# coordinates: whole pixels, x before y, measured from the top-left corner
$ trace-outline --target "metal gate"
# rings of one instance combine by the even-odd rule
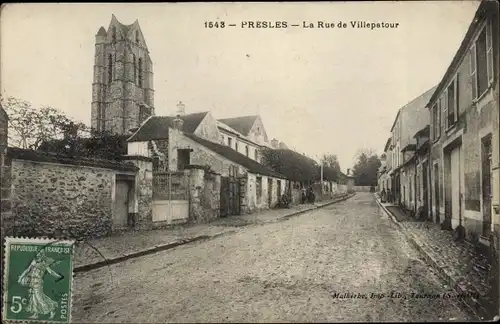
[[[189,217],[189,174],[185,174],[184,172],[171,172],[155,171],[153,174],[153,192],[152,215],[153,223],[158,222],[164,222],[168,224],[177,223],[183,223],[188,221]]]
[[[220,205],[220,215],[223,217],[231,215],[240,215],[240,183],[238,179],[234,177],[221,177]]]

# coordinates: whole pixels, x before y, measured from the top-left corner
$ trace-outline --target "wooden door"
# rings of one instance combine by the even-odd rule
[[[270,178],[268,178],[268,203],[270,209],[272,205],[272,179]]]
[[[229,185],[229,178],[227,177],[221,177],[221,181],[220,200],[220,216],[223,217],[227,216],[230,214],[229,203],[229,195],[230,190]]]
[[[491,157],[492,159],[491,150],[491,137],[482,140],[482,167],[481,165],[482,173],[482,210],[483,218],[482,235],[487,238],[489,238],[491,230],[492,199],[492,186]]]
[[[428,205],[429,207],[428,198],[428,185],[427,181],[428,173],[427,167],[428,169],[428,164],[426,161],[422,166],[422,172],[423,170],[422,177],[422,191],[423,205],[424,211],[428,216]]]
[[[113,227],[117,229],[126,227],[128,222],[128,213],[129,197],[129,193],[130,187],[128,182],[123,180],[117,180],[115,190],[115,205],[113,219]]]
[[[434,164],[434,191],[435,211],[435,215],[436,223],[440,223],[440,209],[439,188],[439,169],[438,164]]]
[[[451,218],[457,220],[460,218],[460,178],[461,180],[460,171],[460,146],[451,151],[450,157],[451,179]]]

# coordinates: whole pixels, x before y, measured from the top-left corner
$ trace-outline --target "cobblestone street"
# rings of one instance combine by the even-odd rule
[[[266,322],[375,321],[408,321],[471,320],[452,299],[438,298],[411,298],[410,293],[434,295],[452,293],[420,258],[418,252],[408,245],[403,236],[385,214],[380,211],[371,193],[359,193],[349,200],[309,212],[282,222],[249,227],[240,227],[236,232],[204,242],[181,246],[171,250],[129,260],[112,266],[77,274],[74,281],[73,322]],[[338,298],[345,294],[364,295],[368,298]],[[406,296],[408,298],[389,298],[392,291],[394,297]],[[384,298],[371,298],[373,293]]]

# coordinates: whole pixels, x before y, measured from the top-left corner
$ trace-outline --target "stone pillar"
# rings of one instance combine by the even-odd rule
[[[249,198],[247,194],[248,186],[248,174],[246,174],[238,178],[239,180],[239,184],[240,206],[240,214],[245,214],[249,213]]]
[[[217,173],[215,174],[214,175],[215,179],[214,180],[214,193],[213,191],[214,199],[214,205],[212,206],[214,209],[214,214],[216,215],[216,219],[220,217],[220,202],[221,182],[221,174]]]
[[[152,211],[153,195],[152,197],[153,188],[152,159],[147,157],[137,156],[125,156],[121,159],[134,163],[133,164],[140,169],[136,172],[134,193],[135,206],[134,210],[135,214],[135,225],[136,229],[148,229],[152,227]]]
[[[204,187],[204,177],[205,171],[201,168],[193,168],[184,171],[189,175],[189,189],[190,193],[189,208],[189,222],[199,223],[203,222],[203,207],[201,203],[202,188]]]

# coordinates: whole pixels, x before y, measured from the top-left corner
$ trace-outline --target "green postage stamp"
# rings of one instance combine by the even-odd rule
[[[7,237],[5,242],[4,265],[3,305],[2,318],[3,322],[20,321],[26,322],[69,323],[71,319],[72,286],[73,276],[73,254],[74,242],[51,239],[33,238],[21,238]]]

